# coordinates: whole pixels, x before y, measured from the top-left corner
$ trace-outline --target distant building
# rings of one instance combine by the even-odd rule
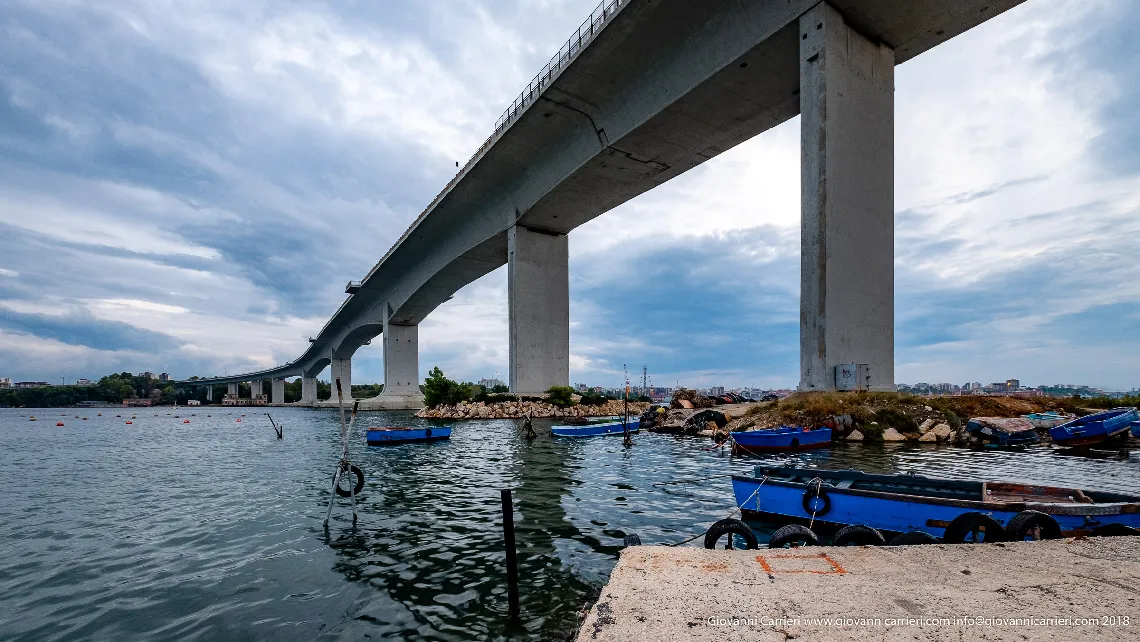
[[[122,406],[127,407],[148,407],[152,405],[152,399],[146,398],[148,399],[124,399],[122,402]]]
[[[479,380],[478,385],[479,385],[488,390],[492,389],[497,386],[506,385],[502,381],[496,378],[484,378]]]
[[[1017,391],[1020,387],[1020,383],[1018,379],[1008,379],[1005,383],[1007,391]]]
[[[91,386],[96,384],[89,379],[85,378],[81,378],[76,381],[76,386]]]
[[[12,388],[12,382],[10,377],[0,377],[0,388]]]
[[[200,406],[201,402],[195,399],[191,399],[187,401],[187,405],[190,406]]]
[[[724,395],[726,389],[722,386],[715,386],[708,389],[708,394],[711,396],[719,396]]]
[[[41,381],[24,381],[22,382],[16,382],[12,387],[19,388],[38,388],[49,387],[52,385],[50,383]]]
[[[142,376],[147,379],[154,379],[155,377],[154,373],[148,371],[142,373]]]
[[[162,373],[158,376],[159,381],[167,382],[172,380],[169,374],[167,373]]]

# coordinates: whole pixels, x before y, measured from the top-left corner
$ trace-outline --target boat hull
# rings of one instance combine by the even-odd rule
[[[968,433],[983,441],[1002,446],[1019,446],[1037,443],[1041,440],[1029,419],[1021,418],[1008,418],[980,417],[971,419],[967,422],[966,429]]]
[[[1140,418],[1136,408],[1117,408],[1111,410],[1079,418],[1050,429],[1050,435],[1056,445],[1068,447],[1084,447],[1096,445],[1124,435],[1129,429],[1132,423]]]
[[[451,433],[451,427],[431,427],[427,428],[415,428],[368,430],[366,434],[367,444],[371,446],[377,446],[424,442],[430,442],[450,439]]]
[[[775,429],[730,433],[734,443],[734,449],[744,453],[755,452],[783,452],[830,447],[832,434],[831,428],[825,428],[814,430],[805,430],[801,427],[784,427]]]
[[[1140,438],[1140,421],[1133,421],[1131,424],[1131,434],[1135,437]]]
[[[621,421],[615,422],[597,423],[580,426],[564,425],[557,425],[552,427],[552,432],[555,436],[566,437],[589,437],[615,435],[624,435],[625,429]],[[628,423],[630,432],[639,432],[639,420],[631,418]]]
[[[1022,510],[1037,510],[1048,513],[1059,523],[1065,536],[1087,535],[1100,526],[1119,524],[1140,528],[1140,497],[1103,494],[1108,499],[1118,499],[1123,501],[1090,504],[1072,503],[1053,504],[1034,500],[1036,493],[1050,493],[1068,490],[1061,489],[994,483],[999,488],[1024,490],[1025,496],[1019,501],[995,501],[992,495],[982,501],[987,485],[978,482],[960,482],[905,475],[893,476],[867,475],[853,471],[819,471],[803,469],[798,471],[799,477],[790,479],[738,476],[732,476],[733,489],[737,504],[745,517],[778,523],[812,523],[814,529],[829,529],[854,524],[864,524],[892,533],[923,531],[940,538],[951,521],[964,513],[979,512],[989,515],[1004,525]],[[827,476],[836,474],[864,481],[870,487],[923,489],[943,496],[916,496],[882,490],[863,490],[833,486],[846,480],[811,478],[815,475]],[[808,501],[818,486],[827,497],[826,510]],[[817,507],[815,514],[808,510],[809,505]],[[790,469],[772,469],[773,474]]]

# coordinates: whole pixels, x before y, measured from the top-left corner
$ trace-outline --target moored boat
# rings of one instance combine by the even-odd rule
[[[625,427],[621,421],[612,421],[608,422],[596,423],[584,425],[556,425],[552,427],[552,432],[555,436],[568,437],[587,437],[613,435],[621,435],[625,433]],[[628,421],[629,432],[638,432],[640,421],[638,417],[631,417]]]
[[[1140,528],[1140,496],[1117,493],[1000,482],[944,480],[914,475],[878,475],[849,470],[831,471],[814,469],[757,467],[754,477],[733,475],[732,482],[736,501],[744,517],[782,523],[812,523],[814,528],[836,529],[850,525],[866,525],[891,533],[921,531],[953,543],[963,542],[970,533],[984,532],[986,540],[1023,539],[1028,523],[1055,537],[1095,534],[1126,527]]]
[[[1040,438],[1030,421],[1024,418],[975,417],[968,421],[966,427],[967,432],[983,441],[1002,446],[1018,446],[1031,444],[1039,442]]]
[[[451,433],[451,426],[441,427],[395,427],[373,428],[368,429],[366,433],[367,445],[372,446],[388,445],[419,442],[427,442],[450,439]]]
[[[1133,421],[1131,424],[1131,434],[1135,437],[1140,438],[1140,421]]]
[[[809,429],[799,426],[783,426],[776,428],[729,433],[734,443],[734,452],[784,452],[827,447],[831,445],[832,432],[830,428]]]
[[[1041,429],[1049,429],[1076,419],[1076,415],[1055,411],[1045,411],[1047,412],[1033,413],[1022,415],[1022,418],[1027,420],[1034,428]]]
[[[1121,407],[1081,417],[1050,429],[1050,436],[1057,445],[1069,447],[1083,447],[1096,445],[1117,437],[1123,436],[1129,429],[1132,423],[1140,418],[1136,407]]]

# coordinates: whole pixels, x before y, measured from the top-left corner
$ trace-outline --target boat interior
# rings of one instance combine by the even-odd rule
[[[1046,486],[1001,482],[945,480],[910,474],[896,475],[880,475],[851,470],[834,471],[814,469],[757,467],[756,476],[807,486],[817,478],[825,485],[835,489],[847,489],[893,493],[903,495],[959,500],[1005,502],[1095,503],[1140,502],[1140,497],[1115,493]]]

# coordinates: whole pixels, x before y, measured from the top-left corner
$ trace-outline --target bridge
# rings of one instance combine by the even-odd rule
[[[381,395],[361,402],[361,409],[419,408],[418,323],[462,287],[505,264],[508,268],[509,338],[509,388],[526,395],[569,383],[568,234],[582,224],[786,120],[801,115],[801,390],[851,388],[894,391],[894,67],[1019,4],[1022,0],[722,0],[604,0],[500,117],[491,136],[367,274],[346,286],[347,297],[299,358],[283,366],[241,375],[178,382],[185,385],[227,385],[235,395],[238,382],[253,381],[255,396],[270,378],[274,402],[283,400],[285,378],[302,376],[302,405],[318,405],[316,378],[326,367],[351,391],[351,358],[359,347],[382,335],[385,386]]]

